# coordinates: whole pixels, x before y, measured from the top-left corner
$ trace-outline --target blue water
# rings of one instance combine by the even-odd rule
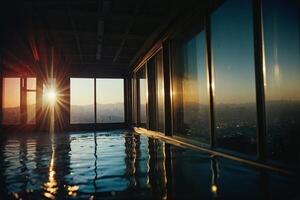
[[[60,133],[50,135],[46,133],[36,134],[20,134],[1,136],[0,145],[0,173],[1,199],[130,199],[257,199],[298,199],[297,191],[298,185],[294,177],[281,175],[270,171],[252,168],[230,160],[213,157],[208,154],[178,147],[142,136],[136,135],[131,132],[123,130],[104,132],[82,132]]]

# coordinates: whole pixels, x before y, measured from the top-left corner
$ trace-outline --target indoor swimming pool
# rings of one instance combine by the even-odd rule
[[[51,135],[45,133],[41,134],[34,134],[2,135],[0,142],[0,181],[1,199],[142,199],[274,199],[298,199],[298,195],[296,177],[288,176],[265,170],[255,168],[230,160],[218,157],[214,157],[208,154],[172,145],[125,130],[113,130],[115,131],[91,132],[77,132],[59,133]]]

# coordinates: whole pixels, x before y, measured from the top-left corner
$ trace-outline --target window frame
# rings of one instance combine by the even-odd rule
[[[92,79],[94,88],[93,89],[94,98],[93,99],[94,115],[93,122],[89,123],[72,123],[71,120],[71,93],[71,84],[70,85],[70,98],[69,111],[70,109],[69,116],[69,121],[70,129],[73,130],[77,130],[93,128],[113,128],[118,127],[122,128],[125,127],[127,121],[126,112],[126,92],[127,94],[126,86],[126,82],[124,77],[101,77],[81,76],[71,76],[69,77],[70,83],[71,83],[71,79]],[[97,122],[97,84],[97,80],[101,80],[102,79],[122,79],[123,85],[123,104],[124,112],[123,114],[124,120],[123,122],[103,123]]]
[[[6,127],[24,126],[25,127],[36,127],[38,118],[37,120],[38,113],[37,109],[38,99],[38,94],[37,90],[38,86],[37,82],[38,80],[37,75],[31,74],[33,75],[23,76],[16,74],[5,74],[1,76],[1,91],[0,89],[1,95],[1,113],[0,122],[1,126]],[[4,89],[3,91],[4,83],[4,79],[6,78],[18,78],[20,81],[20,120],[18,123],[14,124],[9,124],[3,123],[4,115],[3,107]],[[35,122],[33,123],[28,123],[28,118],[27,120],[28,115],[27,108],[27,97],[29,92],[35,92]],[[36,78],[35,89],[27,89],[27,79],[30,78]]]

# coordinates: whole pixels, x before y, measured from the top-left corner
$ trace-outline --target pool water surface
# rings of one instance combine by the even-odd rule
[[[0,185],[1,199],[299,199],[295,177],[282,175],[269,171],[255,168],[230,160],[217,157],[201,152],[172,145],[125,130],[113,130],[115,131],[92,132],[74,132],[51,134],[22,134],[1,136],[0,145]]]

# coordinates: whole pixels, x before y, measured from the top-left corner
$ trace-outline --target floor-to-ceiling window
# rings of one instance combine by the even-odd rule
[[[86,123],[93,123],[95,122],[94,107],[94,79],[92,78],[71,78],[70,83],[70,122],[71,124]]]
[[[202,31],[192,37],[188,37],[184,40],[180,39],[174,41],[173,58],[173,89],[174,129],[174,135],[183,137],[205,145],[210,143],[209,136],[209,107],[208,82],[206,59],[205,40],[205,34],[202,27]]]
[[[133,117],[137,116],[137,125],[142,127],[146,127],[151,130],[155,131],[164,132],[165,128],[165,103],[164,80],[163,57],[163,53],[162,49],[158,49],[156,53],[147,59],[146,63],[134,74],[132,81],[133,93],[133,106],[132,110],[133,114]]]
[[[300,33],[299,8],[294,1],[286,0],[262,0],[262,10],[265,62],[264,71],[266,110],[266,115],[267,135],[266,139],[267,145],[267,155],[269,159],[280,161],[286,164],[295,165],[299,156],[299,151],[297,143],[299,144],[300,117]]]
[[[2,115],[3,113],[2,123],[7,125],[14,124],[19,124],[21,120],[21,113],[20,109],[21,101],[20,103],[21,85],[21,79],[19,78],[3,78],[3,100]]]
[[[96,85],[97,113],[97,123],[123,123],[125,122],[124,115],[124,79],[105,79],[101,78],[103,79],[96,79]]]
[[[257,132],[256,111],[255,69],[254,60],[254,53],[252,11],[252,0],[247,0],[243,1],[237,0],[229,0],[224,2],[221,6],[214,11],[211,16],[211,29],[212,63],[214,74],[214,97],[215,119],[215,134],[217,147],[241,153],[255,155],[256,153],[256,136]]]
[[[212,149],[253,159],[257,156],[264,158],[265,149],[268,161],[285,163],[289,166],[295,166],[299,156],[300,100],[300,41],[299,7],[293,0],[263,0],[259,1],[247,0],[227,0],[214,3],[209,17],[192,15],[187,18],[187,23],[179,26],[166,43],[170,42],[171,51],[166,51],[167,55],[171,54],[170,66],[172,78],[171,91],[173,122],[173,136],[180,139],[190,139],[189,142],[199,142],[203,144],[209,144],[212,135]],[[148,71],[143,67],[136,73],[138,85],[139,113],[142,122],[143,115],[150,118],[146,120],[151,125],[152,95],[153,72],[148,68],[153,67],[153,58],[148,58],[146,64]],[[257,2],[262,3],[262,11],[252,8]],[[156,80],[155,91],[158,98],[160,89],[158,84],[160,80]],[[145,104],[149,107],[143,112],[143,105],[144,99],[150,101]],[[155,105],[157,114],[161,109],[158,100]],[[156,70],[156,79],[165,72]],[[259,85],[261,70],[263,74],[263,84]],[[265,106],[257,103],[265,98]],[[266,123],[262,120],[258,122],[257,117],[266,118]],[[264,94],[257,90],[264,88]],[[263,64],[263,68],[260,68],[260,60]],[[145,77],[145,84],[140,82]],[[161,119],[158,113],[156,120]],[[260,45],[264,51],[260,52]],[[260,14],[262,14],[260,23]]]

